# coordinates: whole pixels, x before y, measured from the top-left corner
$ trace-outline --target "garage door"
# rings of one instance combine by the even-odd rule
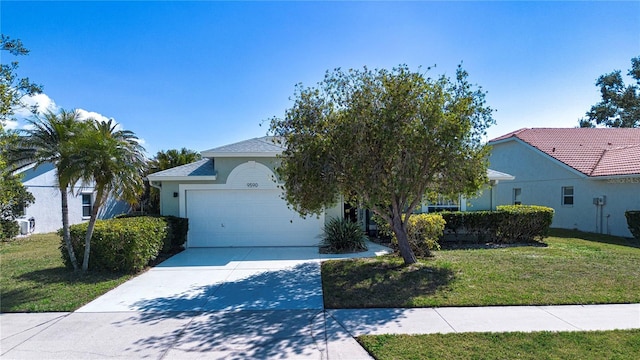
[[[186,190],[186,215],[189,219],[188,247],[195,247],[266,246],[315,246],[319,243],[323,220],[313,216],[302,219],[297,212],[288,209],[285,201],[280,198],[281,190],[275,189],[232,190],[230,189],[208,190]]]

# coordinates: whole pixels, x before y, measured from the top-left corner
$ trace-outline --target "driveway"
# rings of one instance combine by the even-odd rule
[[[195,358],[218,359],[371,359],[342,326],[324,312],[320,271],[320,262],[325,259],[347,257],[339,255],[320,255],[316,247],[213,248],[188,249],[107,293],[72,313],[24,314],[2,314],[2,359],[97,359],[101,358],[132,359],[142,358],[159,359],[188,359]],[[369,244],[371,251],[356,256],[372,256],[383,253],[386,249],[375,244]]]
[[[291,310],[323,310],[323,304],[320,271],[320,255],[315,247],[261,247],[259,248],[205,248],[187,249],[141,275],[129,281],[78,310],[82,313],[135,311],[140,312],[188,311]]]

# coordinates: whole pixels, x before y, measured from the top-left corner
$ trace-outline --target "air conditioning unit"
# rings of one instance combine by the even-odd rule
[[[19,234],[21,235],[25,235],[29,234],[29,220],[27,219],[18,219],[15,221],[17,221],[19,228]]]

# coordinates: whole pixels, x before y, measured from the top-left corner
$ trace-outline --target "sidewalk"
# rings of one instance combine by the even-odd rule
[[[353,337],[368,334],[418,334],[464,332],[557,331],[584,331],[640,328],[640,304],[617,304],[610,305],[524,306],[500,307],[397,309],[353,309],[305,310],[182,312],[156,314],[133,312],[105,313],[52,313],[0,314],[0,356],[4,359],[27,359],[142,358],[165,359],[203,358],[238,359],[247,358],[272,359],[371,359]]]

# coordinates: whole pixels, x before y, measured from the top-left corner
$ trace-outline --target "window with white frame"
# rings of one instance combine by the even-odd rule
[[[514,188],[513,191],[513,204],[516,205],[520,205],[522,204],[522,200],[521,198],[522,192],[521,188]]]
[[[573,206],[574,202],[574,190],[573,186],[564,186],[566,187],[562,187],[562,205],[565,206]]]
[[[88,193],[86,194],[82,194],[82,216],[85,217],[90,217],[91,215],[92,201],[92,194]]]

